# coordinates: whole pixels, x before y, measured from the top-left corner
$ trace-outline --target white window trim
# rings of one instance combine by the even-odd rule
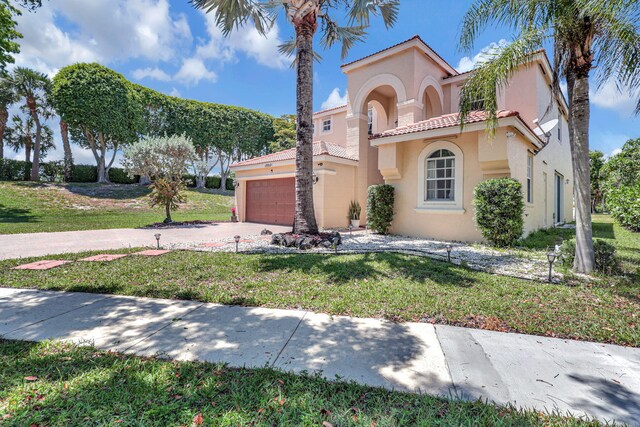
[[[321,118],[320,121],[320,133],[325,135],[328,134],[332,134],[333,132],[333,115],[329,117]],[[330,125],[330,129],[327,131],[324,130],[324,123],[325,121],[329,121]]]
[[[535,173],[534,175],[535,162],[534,157],[531,153],[527,153],[527,170],[525,194],[526,203],[529,205],[534,205],[534,179]],[[529,186],[529,180],[530,182],[530,189]]]
[[[421,152],[418,158],[418,178],[416,211],[419,210],[426,213],[464,213],[464,208],[463,204],[464,196],[463,192],[464,184],[464,160],[462,150],[456,145],[448,141],[436,141],[427,145]],[[445,149],[451,151],[455,156],[455,174],[454,201],[424,201],[425,187],[426,160],[431,154],[441,149]]]

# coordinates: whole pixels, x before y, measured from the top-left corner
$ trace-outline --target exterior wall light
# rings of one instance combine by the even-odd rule
[[[235,235],[234,238],[235,243],[236,247],[235,248],[235,252],[238,253],[239,242],[241,237],[239,235]]]
[[[317,174],[313,173],[312,177],[312,181],[314,185],[318,183],[319,179],[319,176]]]
[[[550,250],[546,253],[549,264],[548,281],[552,283],[553,269],[553,265],[555,261],[557,258],[557,254],[555,250],[553,251]]]
[[[162,234],[158,233],[153,236],[155,237],[157,244],[157,249],[160,249],[160,241],[161,235]]]
[[[236,179],[234,179],[233,183],[233,187],[236,188],[238,188],[240,185],[240,181]]]
[[[451,244],[447,244],[446,246],[447,256],[447,261],[450,262],[451,262],[451,256],[452,246]]]

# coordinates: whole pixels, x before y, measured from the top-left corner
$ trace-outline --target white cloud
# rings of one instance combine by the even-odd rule
[[[181,97],[181,92],[177,89],[174,86],[168,95],[176,97]]]
[[[481,64],[485,61],[489,59],[494,55],[498,53],[505,47],[510,43],[506,40],[502,39],[498,42],[493,42],[481,49],[479,53],[472,57],[468,57],[468,56],[461,58],[456,68],[458,72],[462,73],[473,70],[477,66]]]
[[[338,107],[346,104],[348,95],[346,91],[344,95],[340,95],[340,89],[335,87],[326,100],[322,103],[321,107],[323,110]]]
[[[601,88],[593,87],[590,90],[590,99],[593,104],[601,108],[614,110],[624,117],[630,117],[634,111],[637,104],[638,98],[633,96],[628,92],[622,92],[617,88],[614,80],[609,80]]]
[[[156,67],[155,68],[147,67],[149,68],[137,69],[132,72],[133,77],[137,80],[142,80],[147,78],[156,80],[161,81],[171,81],[171,76],[167,73],[161,69]]]
[[[609,157],[612,157],[616,155],[621,153],[622,151],[622,149],[621,148],[617,148],[615,149],[610,153]]]
[[[184,60],[179,71],[175,74],[174,78],[187,86],[196,85],[202,80],[207,80],[213,82],[217,81],[217,75],[215,72],[208,70],[206,66],[202,60],[197,58],[188,58]]]

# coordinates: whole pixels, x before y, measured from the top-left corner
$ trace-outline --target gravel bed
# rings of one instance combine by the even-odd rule
[[[498,250],[482,245],[439,241],[393,235],[384,236],[362,231],[351,234],[347,232],[342,233],[343,242],[338,248],[338,253],[395,252],[443,260],[447,259],[446,244],[452,245],[451,263],[486,272],[526,279],[547,281],[548,263],[544,252],[509,250]],[[261,236],[243,236],[237,250],[246,253],[269,253],[280,254],[303,253],[334,253],[334,250],[319,248],[303,251],[293,248],[270,245],[271,236]],[[222,240],[213,240],[206,243],[184,243],[168,245],[168,249],[184,249],[211,252],[235,252],[235,244],[232,238]],[[555,279],[562,279],[561,274],[554,272]]]

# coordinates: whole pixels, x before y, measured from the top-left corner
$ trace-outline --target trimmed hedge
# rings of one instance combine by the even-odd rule
[[[634,232],[640,232],[640,183],[637,183],[633,186],[621,186],[612,190],[607,198],[607,206],[613,218],[622,226]]]
[[[132,178],[127,174],[123,168],[118,168],[112,167],[109,171],[109,179],[112,183],[117,184],[136,184],[139,180],[139,176],[135,176]]]
[[[498,247],[512,246],[514,242],[522,236],[523,228],[524,203],[521,183],[513,178],[489,179],[478,184],[474,191],[475,223],[486,240]]]
[[[393,219],[395,198],[394,193],[394,187],[387,184],[381,184],[368,187],[367,214],[367,223],[372,231],[382,234],[388,234]]]
[[[207,176],[205,182],[205,187],[211,189],[219,189],[221,184],[221,177],[215,176]]]
[[[596,271],[606,274],[616,273],[619,269],[619,263],[616,254],[616,247],[602,239],[594,239],[593,241],[595,258],[595,267]],[[561,260],[563,265],[572,269],[575,258],[575,253],[576,243],[574,239],[564,241],[561,247]]]
[[[228,178],[227,177],[225,186],[226,190],[231,191],[235,191],[234,184],[234,179],[230,178]]]
[[[0,159],[0,180],[5,181],[22,181],[29,180],[32,163],[30,162],[16,160],[10,159]]]
[[[97,181],[97,167],[90,165],[73,165],[71,172],[71,177],[70,182],[79,183],[93,183]]]

